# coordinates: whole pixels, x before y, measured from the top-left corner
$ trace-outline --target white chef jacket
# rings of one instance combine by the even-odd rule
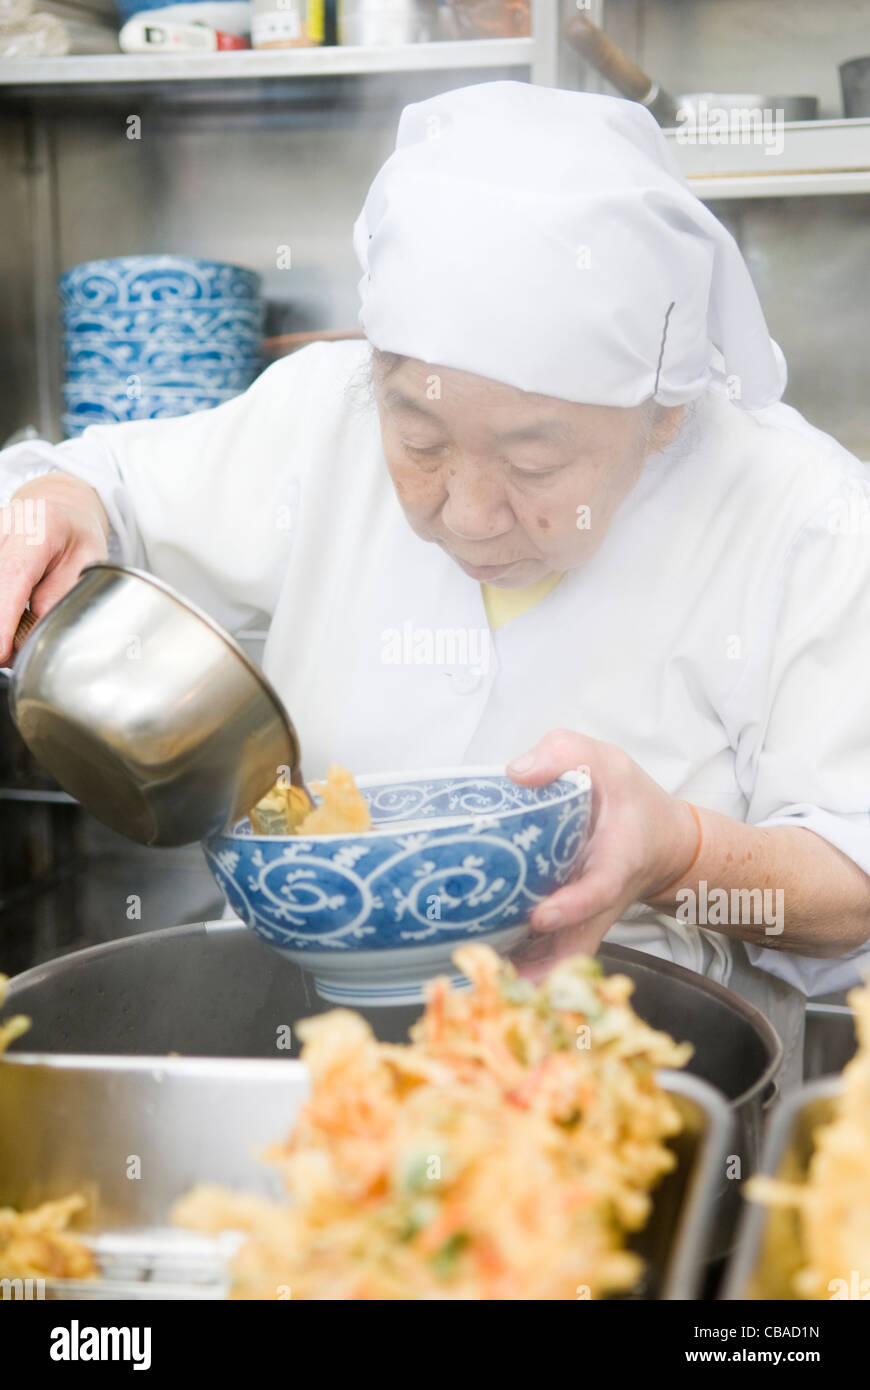
[[[92,428],[61,446],[27,442],[0,454],[1,500],[37,473],[60,468],[92,483],[105,504],[113,528],[112,555],[166,579],[232,630],[268,624],[263,665],[298,726],[307,776],[320,776],[334,760],[361,772],[506,762],[558,726],[621,745],[668,793],[753,824],[808,826],[870,872],[870,485],[865,466],[786,405],[744,412],[713,385],[692,406],[675,444],[648,459],[639,482],[618,510],[601,548],[534,607],[490,635],[480,588],[437,545],[420,540],[405,520],[386,470],[376,412],[366,384],[366,343],[316,344],[272,365],[246,393],[214,410],[177,419]],[[856,982],[870,948],[828,961],[728,941],[720,934],[637,906],[610,936],[704,972],[765,1003],[763,991],[822,993]]]

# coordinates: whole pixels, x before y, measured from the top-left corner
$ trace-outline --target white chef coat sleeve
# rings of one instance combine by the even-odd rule
[[[109,559],[137,563],[141,557],[137,556],[135,543],[124,547],[118,508],[109,504],[114,485],[118,480],[117,467],[111,452],[91,437],[99,431],[90,431],[88,441],[83,442],[83,437],[56,445],[40,439],[29,440],[0,451],[0,506],[8,506],[14,493],[25,484],[53,473],[72,473],[90,483],[100,494],[110,514]]]
[[[746,820],[761,826],[802,826],[830,842],[870,875],[870,480],[855,469],[795,539],[787,557],[775,626],[765,708],[754,732],[755,779]],[[751,963],[783,979],[810,996],[845,989],[870,972],[870,943],[835,959],[818,959],[746,944]]]
[[[56,469],[76,475],[95,488],[106,509],[112,529],[110,557],[155,574],[174,586],[233,631],[272,615],[291,542],[305,452],[306,426],[323,406],[324,356],[311,347],[273,364],[246,392],[215,409],[178,418],[87,428],[80,438],[55,446],[39,441],[18,444],[0,454],[0,501],[30,478]]]

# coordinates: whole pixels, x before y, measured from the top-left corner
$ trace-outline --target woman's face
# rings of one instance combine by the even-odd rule
[[[385,456],[398,498],[412,527],[422,539],[437,543],[474,579],[507,588],[521,587],[582,564],[601,544],[616,508],[633,488],[648,453],[664,447],[676,434],[682,409],[659,411],[652,437],[649,406],[626,409],[578,404],[524,392],[469,373],[405,358],[390,370],[375,366],[375,388]]]

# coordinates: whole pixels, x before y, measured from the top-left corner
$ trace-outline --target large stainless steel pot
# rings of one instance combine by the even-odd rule
[[[26,1051],[156,1055],[169,1051],[191,1056],[264,1057],[276,1055],[276,1027],[332,1008],[317,996],[309,974],[279,956],[238,921],[215,920],[144,933],[72,953],[17,975],[9,983],[6,1010],[29,1014],[34,1022],[26,1038]],[[626,973],[635,983],[634,1008],[653,1026],[692,1043],[695,1051],[688,1069],[720,1089],[737,1109],[768,1096],[781,1051],[777,1035],[758,1010],[729,990],[693,972],[626,947],[605,943],[597,955],[607,973]],[[379,1038],[402,1042],[420,1007],[372,1009],[370,1016]]]
[[[287,1025],[331,1007],[318,997],[306,972],[284,960],[238,922],[215,921],[168,928],[76,952],[20,974],[10,982],[6,1011],[29,1014],[33,1028],[18,1044],[19,1050],[46,1052],[233,1057],[297,1056],[295,1033],[287,1051]],[[634,1006],[646,1021],[695,1047],[688,1070],[718,1088],[731,1103],[741,1127],[744,1171],[753,1165],[759,1151],[764,1102],[770,1097],[781,1051],[777,1035],[760,1013],[732,992],[685,969],[628,948],[605,943],[598,954],[607,973],[623,972],[635,981]],[[374,1009],[368,1016],[377,1035],[384,1041],[404,1041],[418,1007]]]

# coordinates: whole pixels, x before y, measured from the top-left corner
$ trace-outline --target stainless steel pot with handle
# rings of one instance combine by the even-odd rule
[[[201,840],[247,812],[276,781],[283,766],[299,773],[299,740],[276,692],[229,634],[204,613],[152,575],[110,563],[88,565],[77,585],[33,628],[17,656],[10,688],[10,712],[26,744],[62,787],[106,825],[143,844],[175,846]]]

